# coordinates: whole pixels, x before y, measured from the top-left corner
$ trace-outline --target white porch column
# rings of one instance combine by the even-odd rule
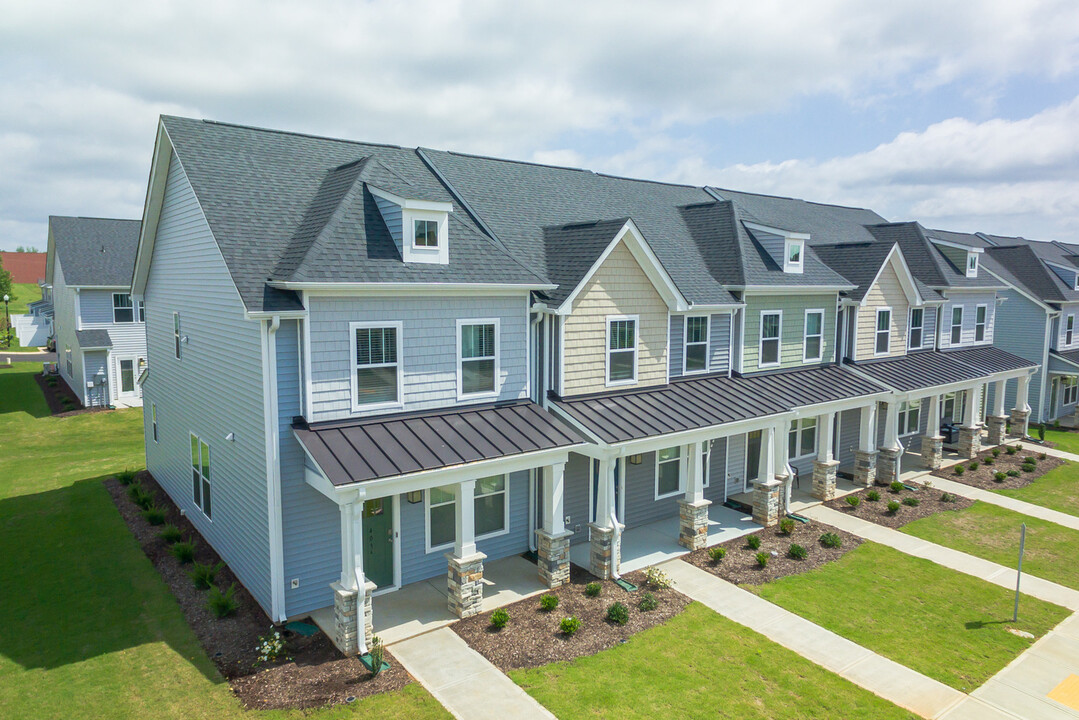
[[[543,517],[543,530],[551,534],[560,534],[565,531],[564,520],[564,485],[565,463],[557,463],[542,468],[544,500]]]
[[[570,572],[569,549],[569,539],[572,533],[565,530],[564,521],[564,485],[565,463],[556,463],[542,468],[543,515],[542,526],[537,532],[538,571],[540,580],[549,588],[556,588],[568,582]]]
[[[837,471],[839,463],[833,456],[834,424],[836,414],[832,412],[817,416],[817,431],[818,449],[817,456],[813,468],[813,486],[812,493],[813,497],[826,501],[834,498],[836,494]]]
[[[818,415],[817,420],[818,445],[817,462],[829,462],[833,460],[834,428],[835,412]]]
[[[774,525],[779,521],[781,495],[784,483],[776,477],[777,463],[777,428],[774,424],[762,429],[761,450],[758,477],[754,482],[753,499],[753,521],[766,527]],[[786,436],[782,435],[782,443],[786,445]]]
[[[959,431],[958,451],[960,456],[966,459],[972,459],[977,456],[980,451],[981,439],[981,428],[978,417],[980,407],[979,398],[980,384],[968,388],[964,396],[964,422]]]
[[[926,421],[926,433],[921,439],[921,455],[924,467],[935,470],[941,467],[943,459],[943,438],[940,434],[940,394],[934,394],[929,397],[928,414]]]
[[[1001,380],[994,383],[994,397],[992,409],[992,416],[1004,417],[1006,381]]]
[[[1016,404],[1011,413],[1011,418],[1012,432],[1022,437],[1026,437],[1028,430],[1029,415],[1031,409],[1028,403],[1028,399],[1030,375],[1024,375],[1017,378],[1017,383]],[[1047,417],[1044,413],[1044,407],[1042,418]]]
[[[679,515],[680,521],[679,544],[691,550],[705,547],[707,543],[708,517],[708,506],[712,503],[704,498],[704,490],[703,443],[692,443],[682,447],[682,452],[686,457],[685,497],[679,501]]]
[[[453,553],[445,553],[448,564],[447,580],[448,584],[447,604],[450,611],[462,618],[477,614],[482,611],[483,573],[483,561],[486,556],[477,550],[475,542],[474,493],[475,479],[461,482],[454,486],[455,502],[455,541]]]
[[[595,500],[595,521],[590,524],[590,572],[601,579],[608,579],[616,573],[619,560],[619,549],[616,536],[619,529],[614,527],[612,516],[615,510],[615,464],[613,460],[599,460],[599,478]]]
[[[903,452],[903,448],[899,440],[898,423],[899,400],[892,398],[885,403],[885,427],[883,444],[879,449],[877,465],[877,483],[887,485],[899,479],[901,472],[901,460]]]
[[[334,643],[346,656],[365,653],[372,636],[371,594],[376,585],[365,580],[363,566],[362,497],[358,497],[339,506],[341,529],[341,574],[338,582],[331,585],[334,592]]]
[[[458,557],[465,557],[476,553],[475,537],[474,502],[475,480],[469,480],[456,484],[455,491],[456,500],[455,509],[455,533],[456,539],[453,553]]]
[[[855,453],[855,483],[865,487],[871,486],[875,482],[877,461],[878,454],[876,448],[877,420],[877,404],[875,401],[862,407],[860,411],[859,436],[858,448]]]
[[[1006,385],[1006,381],[1000,380],[993,383],[993,402],[986,421],[988,432],[988,443],[994,446],[1005,442],[1007,417],[1004,410]]]

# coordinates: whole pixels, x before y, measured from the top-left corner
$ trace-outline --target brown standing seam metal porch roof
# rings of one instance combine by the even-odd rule
[[[554,405],[605,443],[612,444],[672,433],[699,429],[787,412],[797,408],[887,392],[886,388],[843,367],[829,365],[821,367],[778,372],[748,377],[713,376],[677,379],[665,386],[605,393],[567,399],[553,398]]]
[[[907,392],[985,378],[996,373],[1035,367],[1036,364],[992,346],[975,347],[949,351],[918,352],[895,358],[857,362],[850,365],[899,392]]]
[[[539,451],[577,446],[584,442],[577,432],[531,401],[521,400],[511,402],[378,417],[369,419],[326,422],[309,425],[300,419],[291,426],[296,436],[333,485],[344,485]]]

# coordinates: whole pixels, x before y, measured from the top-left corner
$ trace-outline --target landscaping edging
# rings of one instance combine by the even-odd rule
[[[962,510],[974,504],[974,500],[946,492],[932,486],[931,482],[911,485],[917,489],[912,491],[905,488],[899,492],[894,492],[887,486],[867,488],[843,497],[828,501],[825,506],[883,526],[896,529],[912,521],[942,512]],[[900,507],[893,513],[888,510],[889,501],[900,502]],[[917,498],[918,506],[903,505],[904,498]],[[869,501],[867,495],[873,492],[879,493],[879,501]],[[856,507],[850,506],[847,497],[857,497],[859,501]],[[952,499],[946,501],[941,499],[946,496]]]
[[[984,451],[977,456],[974,461],[964,461],[950,467],[934,471],[932,475],[985,490],[1014,489],[1025,487],[1049,471],[1068,462],[1058,457],[1044,454],[1039,446],[1020,446],[1020,450],[1009,456],[1005,446]],[[1023,471],[1021,467],[1027,458],[1035,458],[1036,470],[1031,473]],[[1018,471],[1020,475],[1013,477],[1006,477],[1003,481],[997,482],[994,477],[997,472],[1006,473],[1011,470]],[[955,468],[959,466],[964,466],[963,474],[955,474]],[[979,462],[975,470],[969,469],[971,462]],[[999,449],[999,455],[994,458],[992,454],[994,449]],[[987,458],[993,459],[993,463],[989,465],[984,464]]]

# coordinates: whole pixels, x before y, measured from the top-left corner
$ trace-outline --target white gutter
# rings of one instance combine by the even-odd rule
[[[279,446],[280,444],[277,387],[276,346],[276,334],[282,321],[279,315],[275,315],[266,323],[260,323],[263,329],[263,388],[267,473],[268,484],[267,489],[268,532],[269,536],[271,597],[271,613],[275,623],[286,620],[284,590],[283,543]]]

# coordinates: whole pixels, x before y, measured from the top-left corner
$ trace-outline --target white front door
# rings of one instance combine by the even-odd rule
[[[132,399],[139,397],[139,390],[137,382],[139,362],[139,358],[135,357],[125,357],[117,359],[117,397],[120,399]]]

